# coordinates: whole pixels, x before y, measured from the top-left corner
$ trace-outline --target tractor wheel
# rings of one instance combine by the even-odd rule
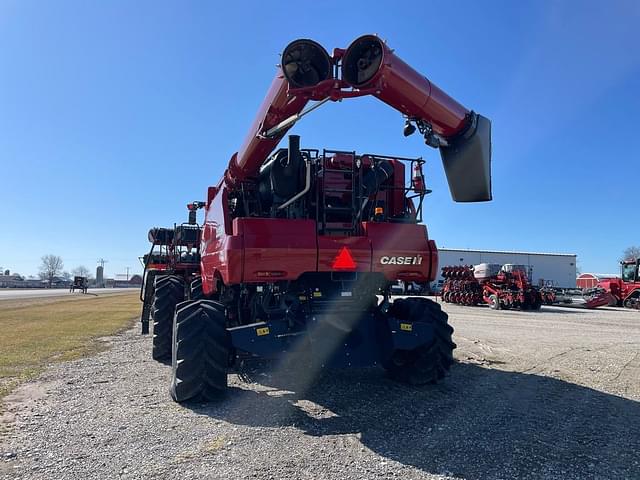
[[[227,386],[227,370],[229,362],[230,344],[225,324],[224,305],[207,299],[182,303],[176,312],[173,325],[172,378],[170,389],[171,396],[177,402],[199,399],[209,401],[219,398],[224,392]]]
[[[500,310],[501,308],[500,302],[497,296],[498,295],[493,294],[489,296],[489,305],[491,309],[496,310]]]
[[[190,287],[190,299],[193,300],[198,300],[203,298],[202,281],[201,277],[197,277],[191,282]]]
[[[181,277],[164,275],[155,277],[152,311],[153,327],[153,340],[152,355],[153,359],[160,361],[168,361],[171,357],[172,333],[173,318],[176,305],[184,300],[184,283]]]
[[[430,300],[421,298],[409,298],[395,301],[389,310],[389,314],[397,318],[411,322],[418,321],[431,324],[434,330],[434,339],[430,344],[408,351],[398,350],[384,366],[390,377],[395,380],[413,385],[433,384],[443,379],[453,363],[453,351],[457,346],[452,340],[453,329],[448,323],[448,315],[442,311],[440,305]]]

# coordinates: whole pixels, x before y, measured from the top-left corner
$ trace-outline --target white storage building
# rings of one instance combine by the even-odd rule
[[[527,266],[531,273],[533,285],[539,285],[550,284],[561,287],[576,287],[576,254],[541,253],[510,251],[498,251],[439,248],[439,267],[450,265],[476,265],[482,263],[509,264],[518,264]],[[439,272],[435,282],[443,279]]]

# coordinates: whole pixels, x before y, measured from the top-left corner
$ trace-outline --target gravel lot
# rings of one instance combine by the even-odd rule
[[[216,404],[180,406],[170,400],[167,390],[170,367],[151,361],[150,339],[139,336],[136,330],[108,339],[113,348],[94,357],[52,366],[37,382],[25,385],[10,397],[4,420],[11,425],[0,439],[0,478],[58,479],[153,478],[352,479],[393,478],[544,478],[571,479],[600,478],[640,478],[640,312],[611,309],[588,311],[544,307],[541,312],[514,312],[445,305],[455,330],[457,362],[445,384],[424,388],[411,388],[393,383],[376,370],[328,372],[307,391],[296,392],[291,382],[263,373],[257,383],[245,383],[233,375],[228,398]]]

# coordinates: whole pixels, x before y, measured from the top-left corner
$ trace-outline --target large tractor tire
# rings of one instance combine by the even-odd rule
[[[431,343],[411,351],[397,351],[385,367],[390,377],[398,381],[414,385],[434,384],[443,379],[453,363],[453,351],[457,346],[452,340],[453,329],[448,323],[448,315],[442,311],[440,305],[430,300],[422,298],[408,298],[395,301],[389,310],[389,314],[401,320],[411,322],[418,321],[431,324],[434,330],[434,338]]]
[[[172,377],[170,392],[173,399],[177,402],[192,400],[212,401],[221,397],[227,388],[227,372],[229,361],[230,343],[225,323],[224,306],[217,302],[206,300],[183,302],[176,311],[173,328]]]
[[[183,279],[177,276],[163,275],[155,277],[152,312],[153,326],[153,337],[152,356],[154,360],[165,362],[171,360],[173,318],[174,316],[176,305],[184,300],[184,284]]]

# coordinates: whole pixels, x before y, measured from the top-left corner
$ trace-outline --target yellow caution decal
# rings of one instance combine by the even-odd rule
[[[269,327],[260,327],[262,328],[257,328],[256,331],[257,336],[264,336],[269,334],[270,332]]]
[[[400,328],[402,331],[406,331],[411,332],[412,330],[412,324],[410,323],[400,323]]]

